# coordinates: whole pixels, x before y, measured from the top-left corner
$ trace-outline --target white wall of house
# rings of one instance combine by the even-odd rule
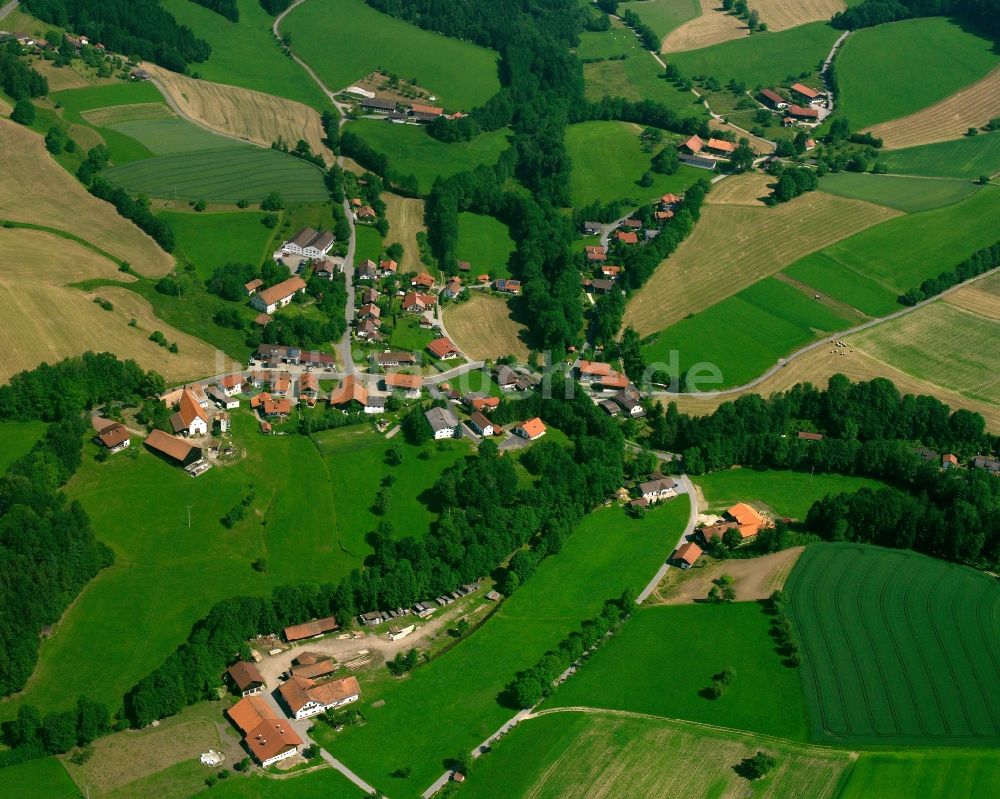
[[[446,427],[435,431],[434,438],[437,439],[445,439],[454,438],[455,434],[455,428],[451,427]]]
[[[199,417],[195,417],[191,422],[188,428],[188,435],[206,435],[208,431],[207,425],[205,421]]]
[[[298,752],[298,747],[290,747],[290,748],[268,759],[261,762],[261,766],[265,768],[278,762],[294,755]]]

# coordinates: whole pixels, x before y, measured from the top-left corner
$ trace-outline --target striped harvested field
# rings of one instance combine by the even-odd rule
[[[883,146],[887,149],[898,149],[959,138],[971,127],[980,127],[993,118],[1000,116],[1000,67],[996,67],[985,77],[945,99],[929,107],[907,116],[872,126],[867,130],[883,140]]]
[[[0,346],[6,354],[0,366],[0,381],[5,381],[19,371],[33,368],[43,361],[51,363],[88,350],[113,352],[122,358],[133,358],[145,368],[157,370],[169,380],[190,378],[213,370],[215,351],[204,342],[176,330],[155,317],[147,301],[123,287],[103,287],[91,292],[84,292],[67,285],[84,279],[101,278],[127,282],[135,279],[119,272],[116,264],[87,248],[44,232],[26,229],[0,229],[0,252],[19,253],[18,259],[7,259],[0,270],[0,312],[6,323],[0,331]],[[178,343],[179,353],[173,354],[148,339],[153,330],[160,330],[170,341]],[[97,295],[114,304],[114,311],[105,311],[93,301]],[[136,320],[136,327],[129,326],[131,318]]]
[[[292,147],[300,138],[308,141],[314,152],[322,154],[330,164],[334,156],[324,143],[325,137],[318,112],[304,104],[283,98],[247,89],[201,80],[196,80],[148,63],[142,66],[152,74],[157,85],[181,114],[212,130],[268,147],[280,137]]]
[[[468,355],[475,360],[496,359],[512,353],[521,362],[526,361],[529,351],[521,336],[525,328],[511,318],[507,301],[478,292],[471,292],[472,296],[466,302],[448,306],[444,313],[445,326],[457,345]]]
[[[763,199],[770,194],[770,186],[774,183],[774,178],[763,173],[749,172],[741,175],[728,177],[713,184],[712,189],[705,199],[706,203],[714,205],[742,205],[758,207],[765,207]]]
[[[864,202],[836,197],[820,192],[811,192],[786,203],[772,207],[706,204],[694,231],[672,256],[662,263],[649,281],[629,302],[624,321],[644,336],[668,327],[690,314],[704,309],[764,278],[776,273],[799,258],[899,214],[894,210]],[[759,176],[749,176],[748,181],[759,181]],[[727,178],[724,183],[739,178]]]
[[[1000,321],[1000,272],[960,287],[945,297],[945,302],[968,311]]]
[[[137,227],[117,214],[113,206],[90,195],[84,187],[56,163],[45,150],[42,137],[7,119],[0,119],[0,150],[4,155],[4,168],[0,174],[0,218],[61,229],[88,241],[121,259],[126,260],[140,273],[152,277],[164,275],[174,267],[174,260]],[[24,186],[32,186],[30,193],[24,190]]]
[[[100,127],[106,127],[127,122],[147,120],[175,119],[176,115],[162,102],[151,102],[149,103],[130,103],[97,108],[81,111],[81,116],[93,125]]]
[[[389,224],[388,243],[399,242],[403,247],[404,253],[400,266],[403,273],[425,271],[421,261],[416,236],[417,232],[426,231],[423,218],[424,210],[423,200],[406,198],[390,193],[383,193],[380,198],[386,203],[386,217]]]

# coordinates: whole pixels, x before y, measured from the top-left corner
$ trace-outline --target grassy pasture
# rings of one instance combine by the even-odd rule
[[[467,355],[477,360],[496,359],[512,353],[521,362],[526,361],[530,351],[523,338],[525,328],[511,317],[508,301],[475,291],[465,302],[447,306],[444,312],[445,325],[457,344]]]
[[[24,422],[7,421],[0,423],[0,475],[4,474],[12,463],[28,453],[37,441],[44,435],[46,428],[45,423],[33,421]]]
[[[478,745],[514,713],[498,703],[497,696],[514,674],[532,663],[585,619],[597,613],[605,599],[619,595],[624,588],[641,589],[667,555],[688,516],[688,501],[680,499],[650,513],[642,520],[629,519],[619,508],[601,509],[587,516],[556,556],[545,559],[530,580],[501,604],[488,621],[449,652],[416,669],[407,679],[365,686],[363,676],[361,708],[368,720],[366,725],[336,733],[321,723],[313,730],[321,744],[374,785],[391,785],[393,795],[414,795],[424,790],[443,770],[443,760]],[[412,774],[405,778],[390,778],[391,771],[412,765]]]
[[[858,129],[905,116],[934,104],[984,77],[1000,62],[991,42],[963,29],[945,17],[926,17],[881,25],[856,31],[845,43],[837,59],[837,77],[840,89],[838,113],[851,122],[852,128]]]
[[[389,123],[384,120],[362,119],[351,123],[347,129],[363,138],[376,150],[389,155],[391,168],[402,174],[416,175],[421,192],[429,192],[436,177],[447,177],[482,164],[493,165],[501,153],[508,148],[508,130],[504,129],[484,134],[469,142],[445,143],[433,138],[421,127],[413,125],[398,125]]]
[[[459,234],[456,255],[459,260],[468,261],[472,268],[469,274],[473,277],[487,272],[491,278],[510,277],[508,261],[515,248],[514,242],[510,236],[508,227],[493,217],[463,211],[459,216]]]
[[[857,319],[839,313],[817,302],[797,288],[774,278],[766,278],[740,292],[661,331],[655,341],[642,349],[647,363],[669,364],[671,350],[679,350],[679,371],[698,370],[698,364],[714,364],[721,372],[721,382],[699,383],[700,391],[745,383],[773,366],[779,358],[822,335],[851,327]]]
[[[1000,735],[1000,589],[992,578],[976,571],[914,553],[853,544],[824,544],[807,548],[794,568],[785,589],[790,598],[791,617],[803,651],[802,676],[812,735],[817,739],[847,743],[892,745],[909,744],[995,745]]]
[[[215,213],[201,213],[178,211],[161,211],[157,215],[169,224],[175,235],[177,253],[195,265],[199,276],[207,279],[215,268],[233,262],[260,264],[266,255],[273,232],[261,224],[263,213],[250,211]]]
[[[648,201],[668,192],[681,193],[696,181],[708,175],[706,171],[682,165],[675,175],[656,174],[653,185],[645,188],[638,185],[638,181],[649,168],[655,152],[644,152],[639,139],[641,127],[630,123],[595,121],[567,126],[566,146],[573,163],[571,178],[571,201],[576,208],[597,200],[604,202],[632,198],[639,202]],[[671,146],[670,141],[661,146]]]
[[[620,635],[592,656],[587,665],[544,704],[545,708],[586,706],[622,710],[725,726],[802,741],[807,739],[807,723],[803,695],[797,670],[783,666],[768,631],[771,618],[758,603],[736,603],[722,606],[705,604],[645,607],[639,610]],[[721,698],[712,701],[698,693],[712,682],[712,676],[728,666],[736,670],[736,678]]]
[[[753,795],[773,799],[806,795],[818,799],[831,798],[851,761],[851,753],[803,746],[742,733],[723,732],[688,723],[596,711],[591,713],[565,712],[546,714],[522,723],[479,763],[461,794],[476,799],[505,799],[529,796],[535,799],[590,799],[604,795],[628,799],[688,795],[694,797],[743,796],[747,783],[732,767],[761,749],[775,755],[780,766],[763,780],[754,783]],[[691,758],[695,752],[712,755]]]
[[[881,487],[882,483],[872,479],[831,474],[810,474],[802,472],[775,470],[729,469],[704,475],[696,479],[697,484],[701,487],[708,507],[715,513],[741,501],[751,501],[765,505],[777,515],[803,520],[813,503],[828,494],[856,490],[863,487]]]
[[[619,3],[619,15],[629,10],[638,15],[642,21],[656,32],[662,40],[669,33],[684,23],[700,15],[701,9],[698,0],[634,0],[630,2]]]
[[[355,226],[355,235],[356,245],[354,261],[356,265],[367,259],[378,261],[383,251],[383,239],[377,229],[370,225],[359,224]]]
[[[84,795],[77,787],[59,760],[54,757],[46,757],[3,768],[0,772],[0,788],[6,796],[28,799],[83,799]]]
[[[890,172],[901,174],[962,178],[973,180],[982,175],[992,176],[1000,171],[1000,133],[982,133],[977,136],[883,152],[882,161]]]
[[[772,207],[707,204],[693,233],[680,245],[675,253],[661,264],[644,287],[631,298],[625,316],[625,324],[631,325],[644,336],[680,322],[688,314],[702,311],[782,269],[800,257],[898,214],[896,210],[812,191],[787,203]],[[746,180],[755,186],[759,185],[759,178],[752,176]],[[725,180],[742,180],[742,176]]]
[[[388,340],[388,346],[392,348],[420,352],[437,336],[431,331],[420,327],[418,318],[410,315],[401,314],[397,319]]]
[[[847,172],[826,174],[820,184],[820,190],[839,196],[861,200],[897,209],[906,213],[923,211],[952,204],[968,197],[978,189],[972,182],[942,179],[938,180],[926,178]]]
[[[743,82],[749,87],[782,83],[790,77],[797,76],[804,72],[812,73],[826,56],[839,33],[826,23],[816,22],[777,33],[750,36],[704,48],[685,52],[672,52],[665,60],[678,66],[682,74],[688,77],[699,75],[714,77],[724,85],[732,79]],[[762,19],[768,20],[762,11]]]
[[[1000,335],[1000,321],[975,314],[945,302],[935,302],[912,313],[861,332],[851,337],[851,344],[877,359],[913,375],[919,379],[935,385],[947,387],[969,398],[1000,405],[1000,378],[997,373],[997,342]]]
[[[286,202],[307,202],[324,200],[327,196],[322,171],[314,165],[280,152],[253,147],[227,145],[226,149],[162,156],[109,169],[105,174],[108,180],[132,192],[160,198],[234,203],[244,199],[257,203],[272,191],[278,191]]]
[[[817,252],[800,259],[785,269],[784,274],[820,292],[833,297],[871,316],[882,316],[901,309],[897,301],[897,294],[871,279],[855,272],[845,269],[841,263],[823,252]]]
[[[365,555],[370,548],[364,536],[375,529],[381,520],[393,523],[398,537],[423,537],[437,517],[430,491],[443,471],[473,453],[467,440],[455,440],[418,447],[404,443],[404,461],[401,466],[391,467],[386,464],[386,454],[398,440],[387,440],[364,427],[318,433],[312,438],[329,471],[332,487],[337,532],[344,549],[358,557]],[[397,479],[391,488],[388,513],[380,517],[371,511],[379,486],[379,474],[391,474]],[[423,449],[430,456],[425,460],[417,458]]]
[[[240,12],[240,22],[233,23],[213,11],[186,0],[162,0],[162,5],[182,24],[189,26],[197,36],[208,41],[212,49],[210,58],[195,68],[207,80],[246,88],[303,103],[319,111],[330,108],[330,103],[321,90],[300,66],[283,54],[271,31],[273,18],[264,11],[257,0],[237,0]]]
[[[1000,794],[1000,753],[996,750],[958,749],[956,748],[885,753],[881,752],[862,752],[843,786],[839,799],[862,799],[876,795],[882,799],[908,799],[919,795],[923,799],[948,799],[959,796],[988,796]]]
[[[182,118],[175,117],[163,119],[145,119],[120,122],[110,126],[111,129],[140,143],[155,156],[160,156],[199,152],[209,150],[220,150],[251,147],[247,143],[222,136],[203,129]]]
[[[317,771],[283,780],[274,779],[258,775],[231,778],[214,786],[211,792],[213,799],[359,799],[364,795],[347,778],[332,768],[323,768]]]
[[[292,34],[294,50],[313,68],[332,91],[339,91],[378,69],[398,74],[429,90],[450,110],[467,110],[483,103],[498,91],[497,55],[494,51],[424,30],[373,9],[360,0],[341,0],[337,3],[305,3],[290,13],[282,23],[282,32]]]

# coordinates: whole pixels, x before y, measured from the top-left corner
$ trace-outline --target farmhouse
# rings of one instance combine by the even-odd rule
[[[229,410],[238,408],[240,404],[239,398],[233,397],[229,397],[221,390],[216,386],[210,386],[207,390],[208,395],[218,408]]]
[[[790,87],[790,91],[807,102],[811,103],[822,97],[822,93],[803,84],[796,82]]]
[[[529,441],[533,441],[545,435],[546,431],[546,427],[539,417],[535,417],[516,426],[513,431],[517,435]]]
[[[402,309],[407,312],[416,313],[422,313],[427,310],[434,307],[437,298],[433,295],[417,293],[412,291],[406,293],[402,302]]]
[[[710,138],[704,145],[704,150],[714,155],[725,157],[730,156],[736,149],[736,144],[722,139]]]
[[[230,719],[244,735],[243,743],[247,750],[262,767],[266,767],[296,754],[302,741],[285,720],[281,719],[266,700],[258,696],[249,696],[242,699],[226,711]]]
[[[602,223],[595,221],[584,221],[583,226],[583,232],[588,235],[599,235],[602,229]]]
[[[363,205],[354,212],[355,220],[369,222],[377,218],[377,214],[374,208],[369,205]]]
[[[298,386],[299,396],[313,398],[318,394],[319,386],[319,381],[315,374],[310,372],[306,372],[299,375]]]
[[[181,394],[178,406],[178,411],[171,415],[169,420],[174,433],[182,433],[187,436],[204,435],[208,433],[208,417],[192,391],[186,386]]]
[[[402,351],[387,351],[376,354],[376,361],[378,366],[383,368],[390,367],[414,365],[418,362],[414,353]]]
[[[365,407],[368,401],[368,392],[363,383],[352,374],[347,376],[339,387],[328,397],[328,405],[346,410],[353,404]]]
[[[379,113],[386,114],[396,110],[396,103],[391,100],[375,97],[371,98],[366,98],[362,99],[360,105],[363,110],[370,113]]]
[[[773,108],[779,110],[787,108],[788,102],[780,95],[769,88],[763,88],[760,93],[764,101]]]
[[[306,289],[306,282],[296,275],[269,288],[261,290],[251,297],[251,305],[259,311],[270,314],[279,308],[286,306],[291,303],[295,293],[304,293]]]
[[[406,398],[414,399],[419,397],[421,391],[423,378],[419,375],[395,372],[391,372],[384,375],[382,382],[385,390],[401,390],[405,392]]]
[[[263,280],[256,278],[244,284],[244,290],[247,296],[252,296],[264,285]]]
[[[376,263],[370,259],[367,259],[358,266],[355,275],[358,280],[373,280],[377,278],[378,275]]]
[[[766,525],[766,520],[755,509],[744,503],[738,503],[726,510],[725,515],[728,519],[736,522],[738,531],[744,540],[755,537],[761,528]]]
[[[453,412],[447,408],[432,407],[425,412],[425,417],[430,425],[436,439],[445,439],[454,437],[458,427],[458,421]]]
[[[819,110],[812,108],[807,108],[792,104],[787,107],[786,114],[791,118],[806,121],[818,121],[819,117]]]
[[[226,396],[233,396],[239,394],[243,391],[244,379],[241,374],[232,374],[226,376],[219,381],[218,385]]]
[[[244,697],[265,692],[266,686],[265,681],[254,663],[239,661],[227,669],[226,674],[239,694]]]
[[[291,643],[310,638],[314,638],[339,629],[339,625],[336,621],[335,617],[331,616],[300,624],[286,627],[283,632],[286,640]]]
[[[677,484],[672,478],[659,477],[639,484],[638,488],[641,497],[650,503],[658,502],[676,496],[675,488]]]
[[[200,459],[202,454],[202,449],[184,440],[168,434],[158,429],[154,429],[145,440],[144,443],[150,450],[177,465],[186,466]]]
[[[494,428],[492,423],[479,411],[475,411],[470,418],[469,423],[473,430],[479,435],[483,437],[488,437],[494,435]]]
[[[604,246],[594,245],[589,245],[585,247],[586,260],[590,263],[606,261],[607,256],[607,251]]]
[[[449,338],[443,337],[431,341],[427,346],[427,350],[438,359],[443,360],[456,359],[461,353]]]
[[[499,387],[505,391],[514,390],[516,389],[519,378],[516,372],[508,366],[504,364],[500,364],[494,368],[494,378]]]
[[[122,425],[118,423],[113,423],[102,428],[99,432],[97,438],[101,444],[105,447],[108,452],[115,453],[124,450],[130,446],[130,435],[127,429]]]
[[[490,396],[474,396],[470,395],[463,400],[467,406],[471,407],[474,411],[478,411],[484,413],[494,409],[499,406],[500,400],[498,397]]]
[[[577,372],[580,382],[588,383],[611,374],[612,370],[610,364],[585,360],[580,360],[577,365]]]
[[[688,569],[695,563],[702,553],[702,549],[694,542],[686,542],[675,551],[673,558],[674,563],[681,569]]]
[[[443,108],[421,104],[411,104],[409,111],[410,115],[418,121],[425,122],[429,122],[443,115]]]
[[[327,231],[319,232],[309,227],[306,227],[298,231],[292,239],[283,242],[282,251],[308,258],[321,258],[329,252],[335,240],[333,234]]]
[[[519,280],[509,279],[499,279],[494,282],[494,289],[497,291],[517,296],[521,294],[521,284]]]
[[[360,687],[354,675],[320,683],[313,680],[297,676],[294,676],[279,686],[279,692],[286,705],[295,719],[300,720],[357,701],[360,696]]]
[[[379,271],[382,276],[388,276],[397,274],[398,270],[398,263],[393,259],[387,259],[379,261]]]
[[[283,419],[289,415],[291,411],[291,405],[290,400],[283,398],[280,399],[272,397],[264,400],[261,406],[264,416],[268,418],[278,417]]]
[[[455,276],[448,280],[442,292],[443,296],[450,299],[458,297],[463,289],[462,283],[459,277]]]
[[[692,155],[698,155],[703,150],[704,143],[700,136],[695,134],[680,144],[678,148]]]

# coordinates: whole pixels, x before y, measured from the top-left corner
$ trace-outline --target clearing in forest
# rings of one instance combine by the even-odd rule
[[[399,242],[403,247],[404,254],[400,265],[402,273],[426,271],[421,261],[416,236],[418,232],[427,231],[424,222],[424,200],[407,198],[391,193],[383,193],[380,198],[386,203],[386,216],[389,224],[388,243]]]
[[[872,126],[867,130],[873,135],[882,139],[885,149],[899,149],[958,138],[966,133],[969,128],[979,128],[991,119],[1000,116],[1000,67],[996,67],[982,79],[960,90],[946,99],[908,116]]]
[[[706,205],[692,234],[657,269],[649,281],[629,302],[624,321],[644,336],[670,326],[688,315],[705,309],[760,280],[777,272],[800,257],[897,215],[897,211],[868,203],[840,198],[819,192],[811,192],[786,203],[766,208],[737,205]],[[760,180],[752,175],[747,182]]]
[[[480,292],[469,292],[471,296],[464,302],[448,306],[444,312],[445,326],[457,345],[468,355],[475,360],[495,359],[512,354],[520,362],[526,361],[529,353],[528,348],[523,339],[525,328],[513,319],[507,302],[497,297],[486,295]]]
[[[173,259],[136,226],[119,215],[112,205],[94,197],[71,175],[54,161],[45,150],[42,137],[8,119],[0,119],[0,150],[4,155],[4,167],[0,176],[0,219],[47,226],[65,231],[83,239],[130,263],[140,274],[156,278],[170,271],[174,265]]]

